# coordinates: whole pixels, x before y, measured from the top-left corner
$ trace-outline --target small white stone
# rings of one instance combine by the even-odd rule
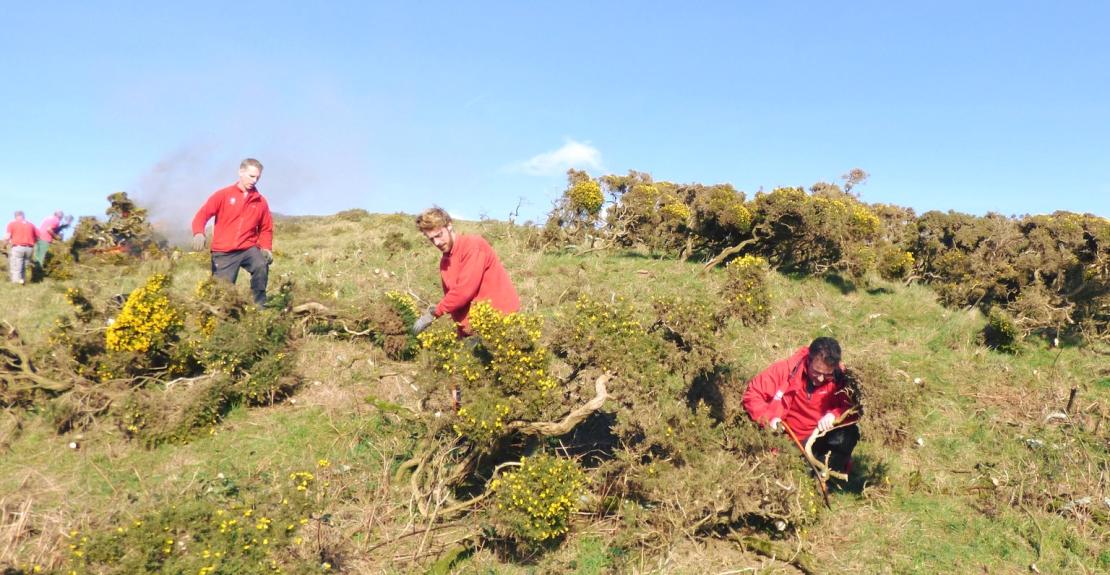
[[[915,441],[915,444],[919,447],[923,447],[925,443],[923,438],[921,437],[917,437]]]
[[[78,449],[79,446],[77,442],[73,441],[75,442],[70,442],[68,445],[69,448],[74,450]]]
[[[913,381],[914,384],[917,385],[921,385],[923,382],[922,378],[918,377],[915,377]]]

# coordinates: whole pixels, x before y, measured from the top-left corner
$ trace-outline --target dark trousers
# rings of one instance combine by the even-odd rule
[[[211,273],[215,277],[235,284],[240,268],[245,269],[251,275],[250,284],[254,302],[260,306],[266,303],[266,290],[268,282],[268,263],[260,248],[252,247],[245,250],[229,252],[212,252],[211,257]]]
[[[860,437],[860,433],[857,425],[850,425],[845,427],[838,428],[821,437],[814,442],[812,451],[815,457],[820,461],[824,462],[827,454],[829,467],[833,470],[846,473],[851,469],[851,455]]]

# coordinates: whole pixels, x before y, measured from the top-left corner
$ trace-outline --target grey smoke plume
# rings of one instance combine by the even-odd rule
[[[197,145],[178,150],[157,163],[145,174],[141,176],[135,187],[135,199],[140,206],[146,208],[152,225],[174,245],[185,245],[191,236],[190,223],[193,216],[210,194],[220,187],[234,181],[237,175],[238,160],[214,161],[215,145]]]

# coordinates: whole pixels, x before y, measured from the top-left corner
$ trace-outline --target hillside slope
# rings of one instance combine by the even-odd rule
[[[651,533],[618,503],[582,506],[566,539],[539,552],[521,554],[492,544],[469,545],[452,563],[460,572],[730,572],[929,573],[1104,572],[1110,569],[1110,377],[1105,358],[1076,347],[1054,348],[1041,341],[1026,342],[1018,355],[998,354],[979,345],[984,320],[980,312],[946,309],[927,287],[881,282],[858,285],[771,273],[771,321],[755,328],[729,320],[716,335],[717,352],[734,375],[726,381],[725,398],[734,397],[745,379],[821,334],[840,340],[847,365],[868,365],[890,379],[883,383],[914,399],[904,420],[891,423],[907,440],[896,446],[865,436],[858,450],[855,479],[831,494],[832,513],[819,513],[804,528],[779,535],[746,523],[729,530]],[[293,395],[269,407],[236,406],[201,436],[148,448],[128,439],[116,420],[99,419],[86,428],[56,433],[47,407],[6,409],[0,452],[0,564],[19,572],[114,572],[88,557],[115,553],[198,557],[175,565],[205,568],[199,535],[126,537],[123,533],[160,520],[168,533],[197,519],[234,516],[268,534],[248,510],[269,509],[289,521],[288,535],[236,540],[236,545],[286,545],[260,566],[214,561],[214,573],[274,567],[286,572],[404,572],[428,570],[483,520],[475,514],[442,521],[416,514],[409,486],[396,480],[399,465],[412,454],[423,430],[410,413],[426,410],[421,361],[393,361],[367,339],[333,337],[304,330],[297,341],[292,364],[303,382]],[[348,212],[334,216],[282,218],[277,224],[271,288],[291,279],[297,301],[311,299],[333,310],[366,305],[388,290],[411,293],[424,303],[438,299],[437,253],[412,226],[410,216]],[[557,323],[583,294],[600,301],[621,301],[650,318],[653,301],[675,296],[717,305],[724,273],[639,252],[546,253],[534,247],[532,230],[497,222],[458,223],[462,231],[482,233],[494,246],[517,285],[525,311]],[[55,319],[69,312],[64,289],[78,286],[100,299],[128,293],[157,271],[172,274],[171,292],[186,298],[209,273],[206,256],[186,254],[114,267],[84,265],[74,280],[0,286],[5,318],[29,345],[47,346]],[[285,495],[308,475],[312,475],[313,500],[297,514],[280,515]],[[750,427],[731,407],[721,426]],[[803,550],[807,563],[780,559]],[[1073,388],[1077,394],[1070,414],[1062,414]],[[150,559],[151,571],[167,563]]]

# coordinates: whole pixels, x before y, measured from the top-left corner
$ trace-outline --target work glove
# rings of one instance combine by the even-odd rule
[[[821,432],[826,432],[832,429],[835,421],[835,417],[833,413],[827,413],[817,422],[817,430]]]
[[[267,249],[261,249],[262,253],[266,260],[267,265],[272,264],[273,260],[273,255],[271,250]]]
[[[205,235],[202,233],[198,233],[193,236],[192,241],[192,245],[193,251],[200,251],[204,249],[205,243]]]
[[[434,306],[428,308],[414,323],[411,330],[413,335],[417,335],[424,331],[435,319],[434,312]]]
[[[777,417],[770,419],[769,426],[772,431],[779,431],[779,427],[781,423],[781,419]]]

